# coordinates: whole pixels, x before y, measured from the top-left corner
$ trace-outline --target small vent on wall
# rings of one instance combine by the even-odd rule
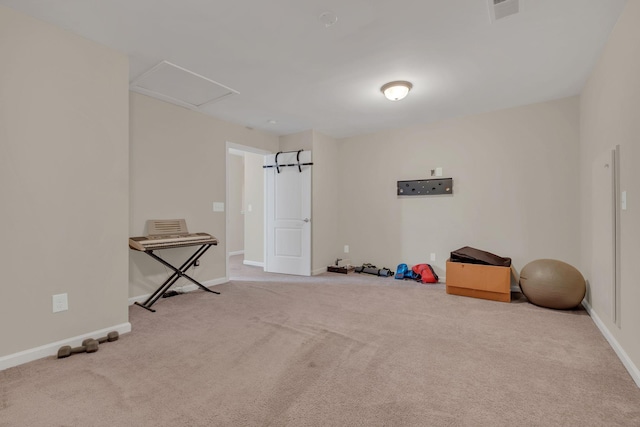
[[[516,14],[520,12],[520,0],[488,0],[489,10],[490,17],[492,22]]]
[[[197,109],[205,105],[239,93],[235,90],[167,61],[163,61],[158,64],[132,81],[130,85],[131,90],[192,109]]]

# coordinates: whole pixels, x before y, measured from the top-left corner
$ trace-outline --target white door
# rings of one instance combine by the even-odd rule
[[[266,260],[265,271],[270,272],[309,276],[311,272],[311,165],[298,167],[297,152],[285,153],[278,154],[278,165],[297,165],[280,167],[280,173],[275,167],[265,168],[266,178]],[[299,163],[311,163],[311,151],[302,151],[299,155]],[[276,155],[267,155],[265,159],[265,165],[276,165]]]

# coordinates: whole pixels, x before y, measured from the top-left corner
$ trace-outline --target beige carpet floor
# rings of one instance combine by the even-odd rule
[[[215,287],[222,295],[197,292],[159,300],[156,314],[135,306],[129,308],[133,331],[116,342],[103,344],[96,354],[81,354],[65,359],[46,358],[0,372],[0,426],[486,426],[640,426],[640,391],[584,310],[556,311],[533,306],[522,299],[504,303],[447,295],[442,285],[425,285],[366,275],[329,273],[304,280],[291,276],[261,274],[261,270],[234,266],[234,281]]]

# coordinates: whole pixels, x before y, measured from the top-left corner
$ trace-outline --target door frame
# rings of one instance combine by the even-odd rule
[[[234,149],[240,151],[247,152],[264,156],[272,153],[266,150],[256,148],[235,143],[226,140],[225,149],[225,226],[225,282],[230,281],[229,268],[229,248],[227,243],[229,234],[229,218],[228,211],[229,203],[230,159],[230,149]],[[266,222],[266,211],[264,214],[263,222]],[[266,241],[263,250],[266,251]],[[262,192],[265,192],[264,187]]]

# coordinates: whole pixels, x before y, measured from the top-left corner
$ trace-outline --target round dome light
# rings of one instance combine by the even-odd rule
[[[381,91],[387,99],[393,101],[397,101],[402,99],[406,97],[412,87],[411,83],[407,81],[394,81],[386,84],[381,87]]]

